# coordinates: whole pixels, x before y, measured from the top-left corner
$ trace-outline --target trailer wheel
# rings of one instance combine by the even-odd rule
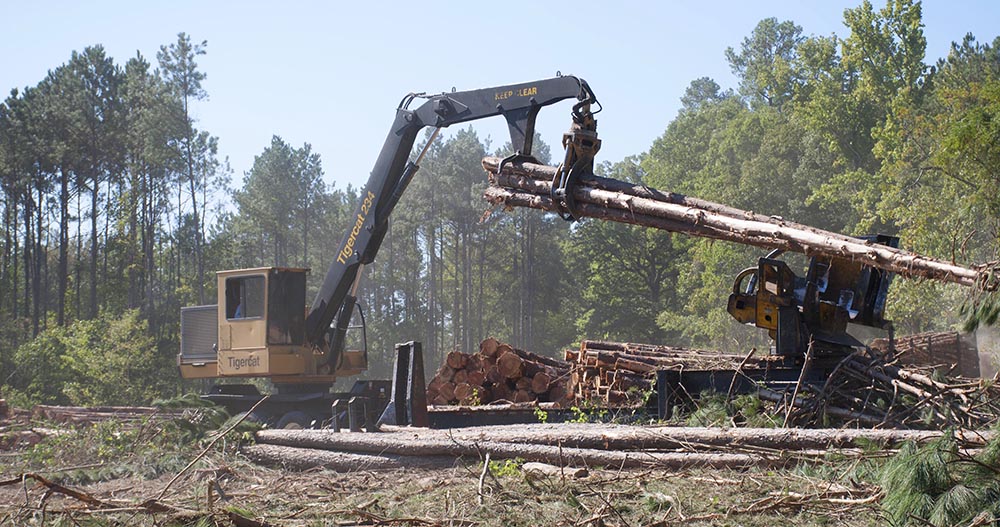
[[[307,413],[300,411],[291,411],[286,413],[280,418],[275,426],[276,429],[303,429],[310,428],[313,419]]]

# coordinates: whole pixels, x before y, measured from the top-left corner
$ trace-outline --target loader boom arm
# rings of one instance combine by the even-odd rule
[[[571,76],[561,76],[538,81],[469,91],[445,93],[431,96],[411,94],[404,98],[397,109],[394,121],[365,187],[361,192],[350,228],[343,238],[306,318],[306,338],[315,347],[329,350],[331,361],[343,351],[344,337],[356,303],[357,289],[363,267],[373,261],[387,231],[389,217],[418,168],[419,160],[409,161],[410,153],[420,131],[425,127],[443,128],[455,124],[503,114],[507,122],[514,150],[520,155],[531,156],[536,116],[541,107],[572,98],[578,99],[574,114],[583,105],[598,101],[584,80]],[[409,105],[418,98],[426,100],[416,109],[408,109]],[[336,324],[331,332],[331,324],[336,318]]]

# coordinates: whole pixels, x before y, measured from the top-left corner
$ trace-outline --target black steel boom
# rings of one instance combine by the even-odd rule
[[[519,84],[429,96],[411,94],[404,98],[396,112],[395,119],[366,185],[362,191],[351,228],[345,235],[308,314],[306,322],[307,339],[316,347],[329,350],[328,360],[333,367],[343,349],[344,339],[356,302],[357,288],[363,267],[374,260],[387,230],[389,216],[418,168],[420,158],[413,162],[407,161],[418,134],[425,127],[443,128],[455,124],[502,114],[507,121],[513,147],[518,155],[531,156],[536,116],[540,108],[566,99],[575,98],[580,101],[574,108],[574,116],[582,106],[598,102],[584,80],[571,76],[559,76],[555,78]],[[415,111],[407,108],[416,98],[427,98]],[[336,317],[336,323],[331,333],[331,324]],[[323,341],[329,333],[330,342]]]

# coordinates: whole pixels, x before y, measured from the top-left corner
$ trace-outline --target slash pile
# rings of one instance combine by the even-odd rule
[[[876,339],[869,346],[886,355],[892,354],[902,366],[951,367],[953,372],[964,377],[979,377],[980,373],[978,351],[974,340],[954,331],[948,332],[926,332],[897,338],[890,344],[889,339]]]
[[[976,378],[946,377],[927,368],[903,367],[876,350],[866,347],[840,360],[822,385],[803,384],[799,396],[792,400],[788,395],[760,390],[761,398],[778,402],[790,411],[790,421],[805,426],[815,426],[827,420],[834,420],[846,424],[895,428],[920,428],[935,429],[950,427],[978,429],[995,425],[1000,414],[1000,386],[996,386],[996,379],[987,380]]]

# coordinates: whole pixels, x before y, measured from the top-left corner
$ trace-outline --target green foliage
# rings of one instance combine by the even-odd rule
[[[149,335],[145,320],[140,319],[137,311],[129,311],[118,317],[103,315],[97,319],[78,321],[65,328],[56,327],[44,332],[18,349],[15,355],[16,369],[10,383],[24,397],[24,403],[39,403],[85,405],[134,405],[147,403],[169,391],[177,384],[172,360],[158,353],[154,339]]]
[[[764,402],[758,397],[750,394],[740,395],[730,400],[725,393],[706,392],[701,394],[695,404],[694,410],[684,419],[687,426],[706,426],[722,427],[737,426],[771,428],[779,426],[783,423],[779,416],[771,415],[764,406]]]
[[[921,446],[908,443],[882,467],[879,481],[886,494],[882,502],[883,512],[894,525],[917,525],[928,524],[940,526],[967,524],[977,517],[992,521],[1000,515],[1000,468],[997,464],[1000,444],[995,438],[979,453],[973,456],[960,451],[950,432],[940,439]]]
[[[113,420],[101,421],[76,428],[63,428],[61,433],[45,437],[42,441],[24,452],[9,468],[13,471],[44,471],[48,477],[67,484],[81,484],[133,476],[138,478],[151,479],[164,474],[177,472],[189,462],[193,444],[180,435],[177,429],[153,418],[147,418],[141,421],[124,423]]]
[[[536,406],[533,411],[535,416],[539,422],[544,424],[548,422],[548,413],[540,407]]]
[[[577,423],[604,422],[608,415],[608,409],[597,405],[586,399],[580,406],[572,406],[570,410],[573,416],[566,422]]]
[[[519,476],[521,472],[521,467],[525,464],[525,459],[517,458],[500,461],[490,461],[488,470],[495,477],[514,477]]]

